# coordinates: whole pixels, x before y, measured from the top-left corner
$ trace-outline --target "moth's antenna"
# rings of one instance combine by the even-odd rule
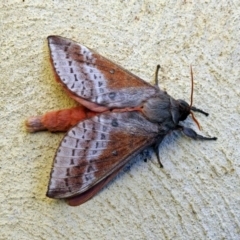
[[[190,65],[191,82],[191,91],[190,104],[189,108],[194,111],[196,109],[195,107],[194,110],[192,109],[193,107],[192,108],[193,100],[193,95],[194,85],[193,76],[192,65]],[[191,117],[192,115],[193,120],[197,125],[200,130],[201,128],[201,127],[199,123],[195,117],[193,113],[193,112],[190,111]]]
[[[159,83],[158,78],[158,73],[161,66],[158,64],[156,68],[155,75],[155,84],[157,87]]]
[[[193,75],[192,66],[190,65],[191,80],[192,84],[191,89],[191,97],[190,108],[192,111],[199,112],[205,115],[206,116],[210,115],[209,114],[200,109],[196,108],[197,107],[192,106],[193,102],[193,94],[194,86]],[[190,115],[194,116],[193,114]]]
[[[193,113],[194,112],[190,112],[191,115],[194,121],[197,125],[200,130],[201,128],[201,127],[198,121],[195,117]]]
[[[190,109],[191,109],[193,102],[193,95],[194,85],[193,76],[192,65],[190,65],[190,69],[191,79],[191,92],[190,105]]]

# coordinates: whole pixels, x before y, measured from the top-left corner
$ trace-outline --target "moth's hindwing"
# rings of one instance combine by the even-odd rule
[[[80,194],[91,188],[110,175],[115,173],[136,154],[146,147],[153,144],[158,136],[159,126],[155,123],[150,122],[137,111],[132,112],[114,113],[111,112],[98,115],[80,122],[67,133],[60,144],[55,156],[50,179],[47,196],[54,198],[66,198]]]

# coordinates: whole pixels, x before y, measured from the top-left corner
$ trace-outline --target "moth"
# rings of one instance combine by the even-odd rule
[[[155,85],[150,84],[92,50],[72,40],[58,36],[48,36],[48,43],[52,64],[55,71],[57,81],[61,84],[69,96],[79,103],[77,107],[50,112],[40,116],[31,117],[25,122],[28,132],[34,132],[42,130],[48,130],[53,132],[62,131],[67,131],[56,152],[53,163],[47,193],[48,198],[65,199],[69,205],[76,206],[85,202],[95,195],[110,181],[115,177],[128,161],[148,146],[152,146],[156,149],[166,135],[172,131],[179,130],[185,135],[193,139],[208,140],[216,140],[216,137],[205,137],[198,134],[192,129],[181,124],[191,114],[193,119],[197,123],[192,111],[208,114],[192,105],[193,87],[192,82],[191,103],[189,104],[183,100],[176,100],[158,87],[158,66],[156,72]],[[193,82],[192,68],[191,77]]]

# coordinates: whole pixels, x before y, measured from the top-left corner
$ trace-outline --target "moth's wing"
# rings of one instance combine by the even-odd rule
[[[48,188],[47,196],[53,198],[67,198],[82,194],[87,193],[88,198],[92,197],[99,190],[108,182],[107,178],[111,178],[135,155],[148,146],[156,142],[159,138],[159,125],[150,122],[137,111],[131,112],[112,112],[98,115],[80,122],[67,133],[60,144],[55,156]]]
[[[112,173],[92,187],[84,192],[79,194],[79,195],[74,196],[66,199],[66,202],[71,206],[78,206],[82,204],[90,199],[95,195],[105,186],[117,175],[124,166],[123,166],[118,169],[117,169]]]
[[[69,39],[58,36],[48,36],[48,42],[53,66],[61,84],[62,84],[69,94],[73,98],[91,110],[100,112],[110,108],[115,108],[134,107],[138,106],[147,99],[155,94],[158,90],[154,87],[133,74],[88,48]],[[103,108],[99,108],[100,105]]]

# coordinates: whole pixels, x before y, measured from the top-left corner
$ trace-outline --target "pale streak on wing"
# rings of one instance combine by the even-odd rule
[[[156,93],[156,88],[114,63],[88,48],[69,39],[57,36],[49,36],[48,39],[51,56],[55,71],[66,88],[79,97],[94,103],[111,108],[115,108],[134,107],[138,106],[147,99]]]
[[[93,186],[128,162],[131,158],[144,148],[154,143],[158,137],[159,129],[158,125],[150,122],[138,112],[130,112],[116,113],[109,113],[101,114],[92,118],[84,120],[70,130],[63,139],[56,153],[51,174],[47,196],[54,198],[65,198],[77,195],[89,189]]]

